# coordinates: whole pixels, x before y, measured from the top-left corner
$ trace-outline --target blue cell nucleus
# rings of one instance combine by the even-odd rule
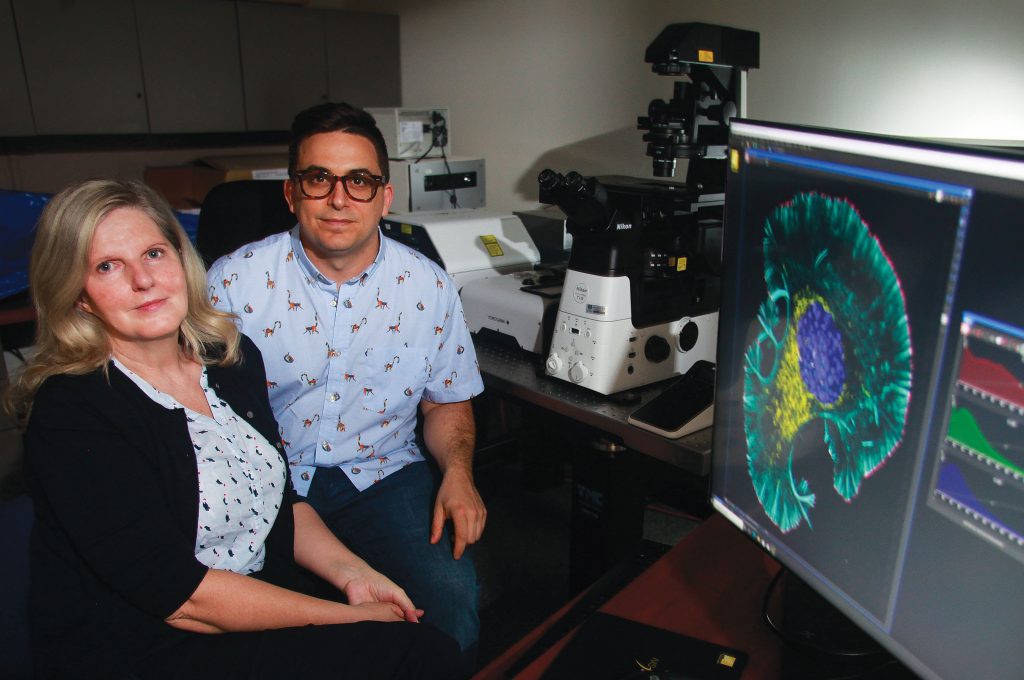
[[[827,404],[835,403],[840,396],[845,382],[845,368],[841,333],[831,314],[818,302],[814,300],[798,322],[797,339],[800,373],[806,387],[820,401]]]

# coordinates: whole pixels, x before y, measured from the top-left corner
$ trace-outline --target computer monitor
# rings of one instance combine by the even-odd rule
[[[723,267],[711,481],[713,507],[759,543],[786,567],[920,676],[940,678],[1004,678],[1024,676],[1024,214],[1024,159],[1006,152],[742,120],[732,123],[723,240]]]

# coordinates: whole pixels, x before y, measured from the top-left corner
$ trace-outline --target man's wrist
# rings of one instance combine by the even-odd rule
[[[444,479],[451,479],[457,481],[465,481],[473,484],[474,477],[471,464],[466,462],[451,462],[443,472]]]

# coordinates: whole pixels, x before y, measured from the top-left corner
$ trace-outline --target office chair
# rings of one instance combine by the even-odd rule
[[[200,210],[196,240],[196,245],[207,266],[223,255],[230,253],[242,245],[291,228],[297,222],[283,197],[282,180],[241,180],[223,183],[212,188],[205,197]]]

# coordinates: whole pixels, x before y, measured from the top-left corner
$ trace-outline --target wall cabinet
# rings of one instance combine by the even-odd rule
[[[136,19],[144,78],[150,133],[182,133],[245,130],[245,113],[235,3],[204,0],[135,0]]]
[[[359,106],[401,106],[398,16],[243,1],[179,0],[0,0],[0,81],[5,101],[0,114],[0,136],[200,133],[287,130],[297,110],[328,100],[346,101]]]
[[[9,0],[0,0],[0,90],[3,94],[3,103],[0,107],[0,136],[30,135],[34,131],[31,110],[14,21],[14,16]]]
[[[399,48],[399,18],[395,15],[355,12],[334,12],[325,17],[326,51],[328,66],[328,95],[332,101],[345,101],[361,107],[397,107],[401,105],[401,69]]]
[[[37,134],[146,133],[148,129],[141,63],[136,33],[132,0],[14,0],[13,6]]]
[[[322,11],[293,6],[240,2],[238,6],[238,14],[246,108],[249,130],[287,130],[296,112],[304,108],[327,100],[327,71],[321,23]]]
[[[240,37],[249,130],[272,130],[287,129],[297,111],[324,101],[344,101],[359,106],[400,106],[401,94],[398,16],[312,9],[291,6],[243,2],[238,4]]]

